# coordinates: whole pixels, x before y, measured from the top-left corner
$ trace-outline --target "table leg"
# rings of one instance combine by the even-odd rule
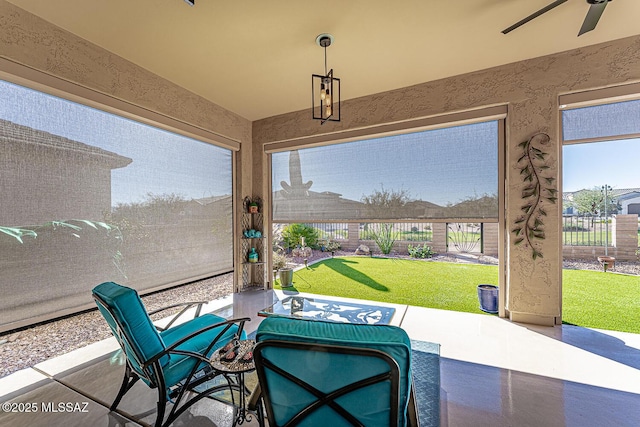
[[[239,399],[237,410],[237,415],[232,426],[241,425],[245,422],[251,422],[253,415],[247,409],[247,396],[251,393],[248,389],[245,384],[245,380],[244,371],[236,374],[238,383]],[[260,413],[256,413],[259,423],[261,417]],[[257,412],[259,412],[261,408],[257,408]]]

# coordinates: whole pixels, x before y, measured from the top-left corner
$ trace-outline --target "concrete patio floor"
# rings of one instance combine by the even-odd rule
[[[440,426],[640,426],[640,335],[569,326],[541,327],[513,323],[495,316],[447,311],[419,307],[394,305],[397,310],[391,322],[404,328],[412,339],[439,343],[441,357]],[[0,379],[0,403],[14,403],[15,412],[0,411],[0,426],[130,426],[147,425],[155,419],[155,392],[138,383],[124,399],[117,414],[107,410],[120,384],[123,368],[115,339],[110,338],[7,376]],[[228,317],[248,316],[253,320],[247,324],[247,332],[255,331],[261,319],[256,312],[288,294],[278,291],[249,291],[211,302],[207,308]],[[175,426],[232,426],[233,407],[204,399],[175,422]],[[72,403],[63,411],[53,412],[50,403]],[[37,412],[25,412],[27,407],[37,408]]]

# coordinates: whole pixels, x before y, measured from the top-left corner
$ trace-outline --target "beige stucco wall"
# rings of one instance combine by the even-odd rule
[[[199,128],[240,144],[240,151],[236,153],[235,162],[236,177],[235,184],[235,207],[241,206],[241,200],[252,193],[253,174],[250,121],[170,82],[132,63],[49,23],[5,1],[0,0],[0,57],[81,86],[189,125]]]
[[[533,260],[529,249],[522,245],[514,245],[511,230],[521,213],[521,194],[524,184],[515,165],[522,152],[517,145],[542,131],[551,136],[551,142],[547,148],[550,155],[547,161],[550,175],[555,177],[557,188],[561,184],[558,99],[559,94],[640,81],[640,36],[620,40],[453,77],[343,102],[341,123],[329,122],[322,126],[309,118],[309,110],[301,111],[253,122],[253,143],[261,146],[266,143],[335,132],[338,139],[342,131],[487,106],[508,103],[508,114],[506,122],[506,234],[505,260],[507,264],[506,292],[506,307],[513,319],[546,324],[560,321],[561,310],[561,253],[559,224],[561,204],[546,204],[547,215],[545,222],[546,239],[538,243],[544,258]]]
[[[237,141],[244,142],[251,141],[251,122],[132,63],[51,24],[3,0],[0,1],[0,57],[16,62],[97,91],[196,126]]]

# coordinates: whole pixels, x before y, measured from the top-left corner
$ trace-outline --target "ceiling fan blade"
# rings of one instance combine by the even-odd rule
[[[557,0],[552,3],[534,13],[519,21],[513,25],[502,31],[503,34],[506,34],[514,30],[532,20],[543,14],[560,5],[566,2],[568,0]]]
[[[605,2],[597,4],[591,4],[591,5],[583,23],[578,35],[579,36],[596,28],[596,26],[605,8],[609,1],[605,1]]]

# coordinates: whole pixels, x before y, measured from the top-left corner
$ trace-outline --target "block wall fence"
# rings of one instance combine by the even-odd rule
[[[608,255],[622,261],[635,261],[639,259],[635,252],[639,249],[638,234],[638,214],[631,215],[617,215],[612,217],[612,245],[607,248]],[[567,259],[594,259],[605,254],[605,246],[574,246],[564,245],[562,252],[563,257]],[[498,256],[498,223],[483,223],[483,254],[489,256]],[[373,240],[359,240],[359,224],[351,222],[348,226],[348,239],[339,240],[342,250],[354,250],[363,244],[375,251],[379,250]],[[431,241],[427,243],[435,253],[448,253],[447,242],[447,223],[432,223],[433,236]],[[397,240],[393,247],[393,251],[400,253],[406,253],[410,244],[415,246],[426,242],[418,242]]]

